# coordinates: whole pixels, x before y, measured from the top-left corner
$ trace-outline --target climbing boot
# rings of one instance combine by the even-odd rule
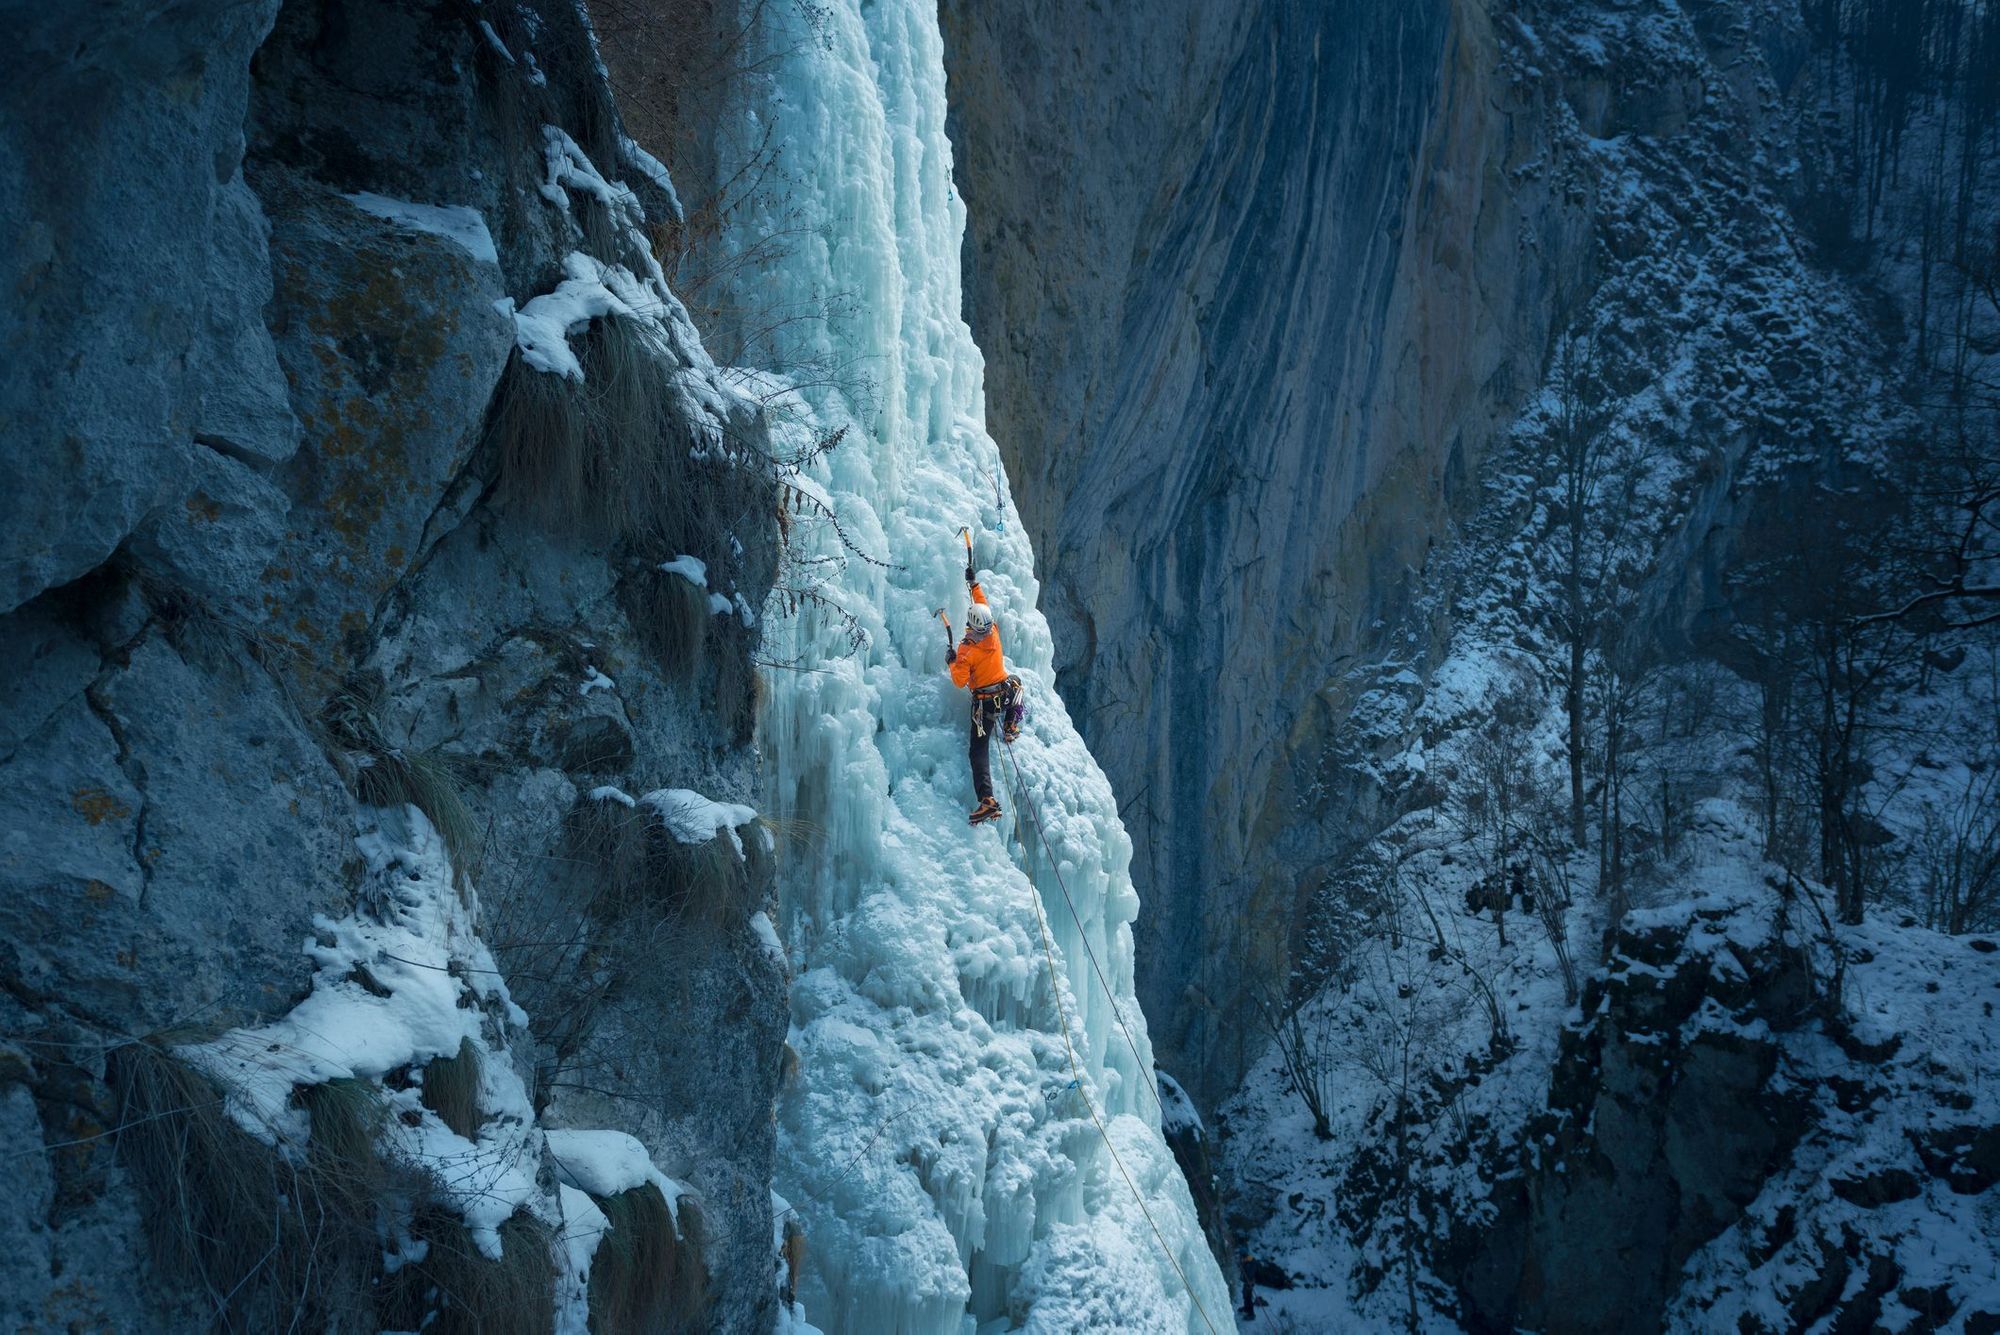
[[[988,797],[981,800],[969,815],[968,820],[969,824],[976,825],[995,819],[1003,812],[995,798]]]

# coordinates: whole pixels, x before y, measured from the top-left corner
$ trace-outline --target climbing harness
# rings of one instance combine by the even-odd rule
[[[1018,675],[1010,673],[1000,682],[974,690],[975,700],[993,702],[997,705],[1004,742],[1011,745],[1017,738],[1028,716],[1028,709],[1023,685]],[[975,717],[983,721],[984,714],[976,709]]]
[[[1074,1089],[1088,1111],[1106,1149],[1118,1169],[1164,1255],[1183,1284],[1183,1288],[1211,1335],[1219,1335],[1173,1250],[1168,1244],[1117,1150],[1082,1078],[1082,1069],[1070,1031],[1070,1022],[1062,998],[1060,977],[1041,900],[1030,875],[1030,900],[1035,912],[1049,972],[1050,983],[1072,1074],[1072,1081],[1048,1099],[1050,1106],[1070,1089]],[[1037,807],[1026,796],[1019,769],[1010,750],[1002,752],[1017,803],[1030,812],[1045,848],[1048,844]],[[1052,852],[1049,861],[1074,918],[1077,913]],[[1105,984],[1106,992],[1122,1031],[1125,1027],[1115,999]],[[1077,919],[1079,938],[1083,940],[1094,970],[1098,967]],[[1129,1045],[1133,1043],[1128,1029],[1124,1032]],[[1099,984],[1104,985],[1103,974],[1098,970]],[[1021,841],[1025,856],[1027,850],[1025,840]],[[1137,1059],[1136,1044],[1132,1049]]]

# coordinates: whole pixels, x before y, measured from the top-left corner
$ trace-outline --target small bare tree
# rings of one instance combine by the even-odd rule
[[[1418,1272],[1421,1244],[1430,1234],[1421,1217],[1417,1186],[1425,1126],[1439,1112],[1437,1094],[1447,1057],[1451,991],[1434,975],[1439,961],[1422,962],[1406,952],[1378,950],[1356,971],[1356,1008],[1362,1018],[1343,1035],[1344,1063],[1365,1075],[1382,1100],[1392,1135],[1393,1211],[1390,1235],[1402,1263],[1407,1331],[1419,1330]]]
[[[1409,849],[1387,866],[1387,898],[1398,938],[1423,936],[1414,929],[1413,917],[1420,916],[1428,930],[1430,959],[1446,962],[1455,968],[1489,1022],[1489,1044],[1497,1050],[1512,1043],[1505,1012],[1494,985],[1492,961],[1473,955],[1457,930],[1447,930],[1446,919],[1438,914],[1432,896],[1432,871],[1425,860],[1418,860]]]
[[[1951,805],[1926,807],[1916,852],[1920,869],[1925,925],[1953,935],[1991,929],[2000,923],[2000,766],[1990,762],[1981,770],[1970,774],[1963,790]]]
[[[1563,335],[1558,344],[1551,371],[1556,404],[1549,425],[1549,441],[1559,513],[1556,549],[1560,595],[1555,621],[1563,647],[1562,673],[1570,786],[1569,827],[1571,840],[1581,847],[1585,839],[1585,698],[1589,657],[1598,639],[1599,589],[1608,557],[1596,540],[1596,514],[1613,461],[1608,395],[1602,379],[1596,340],[1589,333]]]
[[[1468,899],[1468,906],[1491,910],[1500,947],[1507,946],[1506,910],[1520,891],[1523,830],[1539,800],[1532,732],[1542,709],[1532,689],[1524,683],[1502,695],[1465,749],[1465,772],[1451,809],[1481,876]]]
[[[1761,685],[1767,702],[1780,702],[1786,734],[1773,738],[1767,766],[1783,755],[1799,767],[1791,776],[1772,772],[1771,783],[1809,794],[1819,876],[1834,892],[1836,916],[1846,924],[1861,922],[1876,859],[1865,801],[1881,736],[1883,698],[1918,661],[1917,643],[1907,628],[1892,620],[1864,619],[1866,609],[1879,605],[1880,589],[1902,573],[1877,538],[1895,510],[1896,496],[1864,483],[1838,487],[1819,480],[1804,480],[1745,531],[1738,568],[1731,574],[1736,613],[1731,650]]]
[[[1568,913],[1575,901],[1574,859],[1578,851],[1560,845],[1531,830],[1526,841],[1532,857],[1533,881],[1528,888],[1532,911],[1543,928],[1557,962],[1566,1003],[1574,1005],[1580,994],[1578,974],[1568,935]]]
[[[1338,1030],[1332,1009],[1326,1005],[1312,1005],[1309,997],[1292,998],[1267,986],[1257,992],[1258,1015],[1281,1056],[1289,1082],[1313,1119],[1313,1133],[1321,1142],[1333,1138],[1328,1112],[1335,1087]]]

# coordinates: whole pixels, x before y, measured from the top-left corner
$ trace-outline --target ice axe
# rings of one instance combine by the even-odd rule
[[[943,624],[947,637],[947,653],[949,658],[955,651],[953,641],[953,630],[945,609],[941,607],[934,610],[934,614]]]

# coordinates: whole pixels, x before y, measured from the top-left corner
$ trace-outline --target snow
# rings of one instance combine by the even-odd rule
[[[525,362],[534,369],[582,383],[585,373],[567,338],[601,316],[638,319],[646,301],[631,274],[621,266],[609,265],[581,252],[571,252],[562,263],[566,277],[554,291],[533,298],[515,311],[516,341]]]
[[[750,918],[751,928],[766,952],[781,964],[787,963],[787,958],[774,926],[767,912],[760,910]]]
[[[478,23],[478,27],[490,46],[508,65],[515,64],[515,59],[491,25],[489,21],[482,19]]]
[[[812,1324],[807,1317],[802,1304],[794,1303],[789,1305],[781,1306],[774,1335],[822,1335],[820,1329]]]
[[[702,588],[707,588],[707,571],[705,562],[698,558],[687,554],[681,554],[671,560],[661,563],[658,568],[663,572],[677,575]]]
[[[570,208],[569,191],[591,195],[620,218],[632,212],[644,216],[636,198],[622,182],[609,182],[597,169],[588,156],[565,131],[555,125],[544,125],[543,132],[546,173],[539,191],[545,199],[567,212]]]
[[[371,1081],[386,1111],[379,1144],[386,1159],[420,1169],[437,1198],[460,1214],[475,1245],[491,1260],[501,1256],[500,1225],[522,1210],[557,1225],[554,1328],[563,1335],[587,1335],[588,1272],[609,1221],[592,1200],[651,1183],[663,1192],[676,1220],[684,1187],[658,1170],[641,1141],[621,1131],[541,1128],[509,1050],[509,1039],[522,1037],[529,1019],[513,1002],[477,929],[479,899],[468,879],[453,867],[440,835],[417,807],[364,811],[355,842],[368,874],[356,912],[339,919],[318,916],[303,950],[317,965],[311,992],[284,1017],[177,1050],[223,1084],[231,1117],[258,1139],[297,1153],[310,1135],[310,1120],[294,1100],[294,1090],[338,1078]],[[467,1043],[479,1059],[479,1129],[471,1140],[454,1131],[420,1101],[425,1062],[458,1054]],[[427,1248],[392,1211],[383,1220],[385,1270],[421,1260]],[[558,1179],[552,1192],[540,1178],[545,1154]],[[593,796],[633,802],[617,789],[599,789]]]
[[[359,911],[338,920],[318,915],[303,951],[317,964],[311,993],[286,1015],[265,1025],[231,1031],[214,1040],[179,1050],[225,1084],[229,1113],[245,1130],[271,1144],[303,1145],[310,1123],[291,1098],[295,1088],[341,1078],[379,1080],[393,1071],[456,1054],[466,1042],[481,1056],[480,1108],[486,1119],[474,1141],[460,1136],[420,1103],[417,1088],[387,1092],[386,1149],[428,1169],[442,1197],[459,1210],[476,1245],[490,1258],[500,1256],[499,1225],[540,1194],[535,1180],[542,1148],[529,1101],[493,1022],[523,1026],[527,1017],[514,1006],[484,943],[476,935],[476,909],[468,904],[440,837],[420,810],[370,812],[355,842],[366,862],[375,913]]]
[[[608,1197],[649,1184],[659,1187],[678,1221],[678,1201],[686,1190],[658,1170],[643,1144],[630,1134],[612,1130],[550,1130],[544,1133],[548,1150],[562,1184],[598,1197]]]
[[[410,229],[441,237],[460,247],[478,262],[498,265],[497,251],[484,217],[479,210],[468,206],[445,206],[414,203],[368,192],[345,194],[348,201],[364,211]]]
[[[718,834],[726,833],[739,857],[745,852],[736,828],[756,820],[757,812],[748,806],[715,802],[694,790],[671,788],[649,792],[639,799],[639,804],[654,812],[671,835],[682,844],[711,842]]]
[[[621,133],[619,140],[620,153],[625,162],[664,193],[675,221],[685,221],[684,209],[667,168],[655,157],[629,137]]]
[[[543,126],[545,175],[537,191],[561,217],[561,225],[580,245],[562,260],[563,277],[554,290],[513,304],[517,346],[527,367],[580,383],[586,376],[568,340],[598,319],[617,319],[636,329],[662,364],[668,391],[696,436],[695,456],[726,448],[720,424],[733,413],[750,408],[739,391],[723,381],[689,319],[685,306],[669,287],[647,234],[648,219],[636,194],[621,182],[608,180],[564,131],[553,125]],[[596,228],[586,232],[573,205],[575,195],[589,199],[609,217],[609,244]],[[601,256],[588,253],[593,243],[608,251]]]
[[[2000,1123],[2000,1035],[1989,1012],[2000,992],[2000,956],[1982,954],[1966,941],[1911,927],[1872,923],[1843,931],[1857,1038],[1889,1046],[1892,1054],[1874,1065],[1857,1063],[1815,1030],[1782,1038],[1789,1076],[1816,1099],[1804,1140],[1745,1210],[1744,1217],[1689,1259],[1687,1283],[1668,1311],[1669,1329],[1690,1332],[1731,1326],[1761,1313],[1784,1325],[1783,1297],[1817,1276],[1830,1249],[1857,1245],[1895,1260],[1903,1290],[1948,1289],[1969,1301],[2000,1272],[2000,1239],[1991,1227],[1994,1189],[1963,1194],[1914,1155],[1912,1147],[1943,1132]],[[1843,1198],[1835,1187],[1899,1169],[1913,1174],[1920,1188],[1915,1196],[1870,1207]],[[1850,1109],[1831,1091],[1840,1086],[1867,1088],[1861,1107]],[[1893,1306],[1883,1313],[1887,1328],[1923,1328],[1889,1319]]]
[[[317,965],[312,993],[287,1015],[265,1026],[235,1030],[214,1041],[182,1050],[230,1085],[230,1113],[250,1132],[268,1141],[305,1134],[302,1114],[289,1106],[294,1087],[352,1076],[379,1077],[399,1067],[457,1053],[462,1040],[479,1038],[479,1010],[459,1003],[464,994],[504,997],[505,989],[452,884],[451,869],[440,839],[421,813],[410,807],[402,814],[403,838],[373,826],[355,839],[372,877],[389,899],[383,921],[358,913],[336,920],[319,914],[303,950]],[[459,957],[472,960],[486,971],[477,985],[457,978],[449,966]],[[356,979],[363,968],[378,988],[372,992]]]
[[[1206,1137],[1206,1128],[1191,1098],[1177,1081],[1164,1073],[1158,1073],[1157,1078],[1162,1094],[1162,1130],[1170,1135],[1190,1131],[1199,1137]]]
[[[560,1239],[556,1335],[588,1335],[588,1275],[598,1245],[610,1227],[608,1219],[586,1193],[566,1184],[558,1184],[558,1194],[560,1210]]]
[[[791,999],[800,1075],[783,1093],[778,1188],[795,1202],[811,1243],[799,1292],[810,1319],[829,1331],[1069,1330],[1093,1320],[1121,1329],[1202,1331],[1227,1325],[1230,1301],[1162,1135],[1145,1024],[1133,997],[1131,847],[1112,791],[1053,691],[1053,650],[1026,534],[986,522],[1005,472],[984,424],[981,356],[959,314],[964,208],[953,188],[936,6],[917,0],[838,0],[807,15],[774,10],[757,67],[768,72],[723,147],[725,160],[747,158],[767,133],[788,168],[783,189],[745,202],[728,242],[751,252],[777,234],[806,238],[781,262],[736,265],[739,309],[814,309],[829,292],[853,298],[838,324],[791,321],[779,333],[788,364],[865,368],[867,379],[817,376],[793,390],[775,375],[742,374],[765,405],[778,458],[796,457],[844,426],[848,435],[795,478],[802,494],[827,503],[854,544],[888,564],[859,560],[810,519],[793,526],[817,593],[852,614],[863,634],[858,649],[840,626],[769,603],[762,612],[768,654],[815,670],[770,673],[760,734],[769,756],[771,810],[813,833],[811,854],[783,864],[777,933],[800,964]],[[970,526],[1008,654],[1034,705],[1027,730],[993,757],[1005,818],[968,830],[967,700],[946,678],[936,605],[963,619],[961,526]]]

